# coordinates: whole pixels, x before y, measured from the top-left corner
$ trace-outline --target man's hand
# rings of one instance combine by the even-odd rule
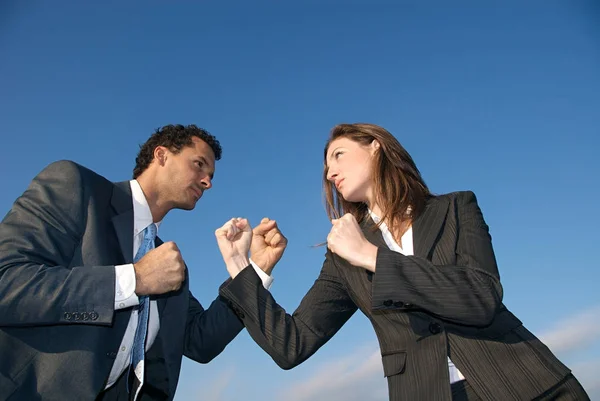
[[[233,278],[244,268],[249,265],[248,253],[252,240],[252,231],[247,219],[237,218],[233,218],[227,222],[220,228],[215,231],[218,245],[230,276]]]
[[[252,237],[251,254],[251,258],[255,264],[259,267],[266,273],[270,275],[275,265],[281,258],[287,245],[287,240],[280,231],[275,220],[271,220],[265,217],[261,221],[259,225],[254,228]]]
[[[346,260],[353,265],[364,268],[372,272],[375,271],[377,252],[377,247],[366,239],[359,226],[354,216],[347,212],[342,218],[332,220],[332,227],[327,238],[327,247],[334,253]]]
[[[177,246],[174,242],[166,242],[145,254],[138,262],[134,264],[134,268],[136,279],[136,287],[135,292],[137,296],[160,294],[178,290],[180,288],[185,276],[185,266],[180,252]]]

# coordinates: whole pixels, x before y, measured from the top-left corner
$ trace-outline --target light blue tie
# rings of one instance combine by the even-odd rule
[[[134,338],[131,361],[131,367],[135,370],[136,366],[144,359],[145,349],[145,343],[148,327],[148,322],[150,301],[148,296],[142,296],[139,298],[138,317],[138,322]],[[137,263],[144,255],[155,247],[155,240],[157,233],[156,225],[152,222],[144,231],[144,235],[143,240],[134,259],[134,263]]]

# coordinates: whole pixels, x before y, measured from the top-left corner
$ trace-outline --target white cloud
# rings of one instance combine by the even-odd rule
[[[588,394],[591,400],[596,400],[600,399],[600,359],[594,360],[576,364],[572,366],[572,372],[582,385]]]
[[[360,347],[350,351],[349,355],[333,361],[325,363],[318,367],[310,377],[284,389],[275,399],[284,399],[288,401],[311,401],[316,400],[341,401],[384,400],[388,400],[387,384],[383,374],[380,351],[376,345]]]
[[[559,321],[554,325],[552,329],[540,336],[541,341],[545,343],[554,353],[565,353],[571,351],[583,349],[589,345],[600,339],[600,305],[595,307],[585,310],[571,317]]]
[[[213,401],[229,401],[241,399],[240,396],[250,396],[244,399],[254,399],[251,394],[264,394],[263,400],[312,401],[316,400],[339,401],[363,401],[367,399],[375,401],[388,401],[387,382],[383,375],[380,351],[376,342],[348,349],[346,354],[338,358],[316,365],[308,376],[302,377],[292,376],[295,380],[290,384],[274,388],[269,386],[268,391],[247,388],[239,383],[239,373],[231,367],[203,381],[202,391],[198,392],[198,399]],[[582,311],[574,316],[557,321],[539,338],[556,353],[561,354],[573,351],[584,351],[600,339],[600,305]],[[577,378],[582,384],[592,399],[600,399],[600,381],[597,376],[600,371],[600,359],[594,359],[590,361],[568,364]],[[261,389],[268,381],[268,377],[263,381],[256,381]],[[203,385],[208,381],[210,386]]]
[[[276,399],[282,399],[293,401],[326,400],[330,401],[387,400],[387,384],[383,374],[380,352],[376,344],[362,347],[349,351],[348,355],[323,364],[315,369],[312,375],[281,391]],[[540,339],[556,353],[561,353],[577,350],[582,350],[600,339],[600,305],[581,312],[574,316],[556,322],[551,329],[543,334]],[[590,394],[600,393],[600,382],[597,378],[600,370],[600,360],[573,365],[573,372]]]
[[[230,387],[233,383],[235,379],[235,369],[231,368],[230,369],[223,371],[213,380],[211,385],[207,388],[200,392],[198,400],[217,401],[224,401],[230,398],[226,397],[226,392]]]

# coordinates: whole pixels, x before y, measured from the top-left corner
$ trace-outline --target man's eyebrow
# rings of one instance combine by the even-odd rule
[[[207,160],[204,156],[198,156],[197,158],[201,161],[206,165],[207,165],[211,166],[210,165]]]

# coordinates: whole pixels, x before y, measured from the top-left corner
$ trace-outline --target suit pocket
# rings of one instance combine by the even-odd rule
[[[13,394],[16,389],[16,384],[11,380],[0,372],[0,401],[8,400],[11,395]]]
[[[406,361],[406,352],[397,352],[393,353],[387,354],[382,355],[382,360],[384,372],[384,376],[387,377],[392,376],[403,373],[405,371]]]

